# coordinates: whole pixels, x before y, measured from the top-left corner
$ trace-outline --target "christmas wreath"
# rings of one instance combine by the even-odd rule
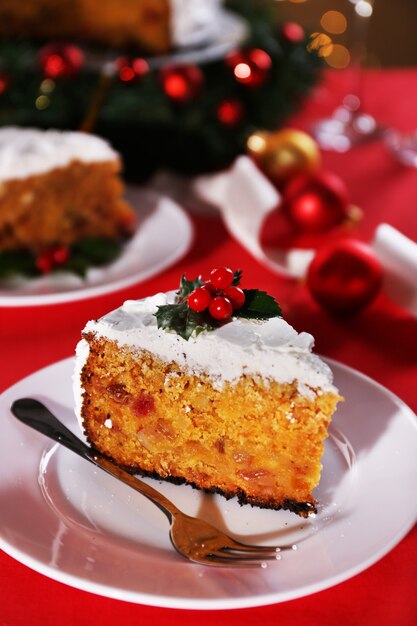
[[[111,63],[94,65],[88,62],[88,48],[78,42],[37,42],[25,39],[0,40],[0,125],[36,126],[42,128],[85,129],[106,137],[123,154],[127,178],[134,179],[144,177],[161,166],[189,173],[210,171],[225,167],[239,154],[245,151],[247,138],[255,129],[275,129],[295,107],[316,81],[321,63],[316,53],[307,50],[305,33],[297,24],[280,23],[276,3],[231,0],[226,6],[245,20],[248,27],[248,38],[236,49],[232,50],[224,57],[202,63],[167,64],[155,69],[147,58],[135,53],[112,53]]]

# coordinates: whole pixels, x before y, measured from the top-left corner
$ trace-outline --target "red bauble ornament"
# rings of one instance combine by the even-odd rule
[[[72,44],[54,43],[43,46],[38,53],[38,63],[45,77],[50,79],[65,78],[71,78],[80,72],[84,64],[84,54],[80,48]]]
[[[299,43],[305,39],[305,34],[304,30],[298,23],[294,22],[288,22],[283,24],[281,28],[281,32],[285,39],[290,42],[296,44],[294,43]]]
[[[122,82],[127,83],[139,82],[149,71],[149,65],[145,59],[140,58],[118,57],[116,61],[116,65],[118,72],[119,78]]]
[[[313,297],[323,308],[336,315],[348,315],[358,313],[372,302],[381,288],[383,276],[383,270],[381,264],[369,246],[355,239],[344,239],[332,243],[318,250],[308,269],[307,278],[307,285]]]
[[[10,79],[9,75],[2,71],[0,71],[0,95],[2,95],[9,87],[10,83]]]
[[[348,198],[347,188],[342,180],[331,172],[323,171],[309,174],[299,174],[290,179],[284,190],[284,207],[290,218],[300,230],[308,232],[320,232],[328,229],[338,224],[346,217],[348,208],[347,204]]]
[[[252,88],[257,88],[263,85],[269,77],[272,64],[271,56],[263,50],[258,48],[252,48],[254,49],[233,51],[226,56],[226,63],[232,70],[236,80],[240,83]]]
[[[242,103],[238,100],[232,99],[222,101],[217,107],[216,112],[217,119],[225,126],[234,127],[242,121],[244,114],[244,107]]]
[[[174,65],[168,66],[160,70],[159,77],[166,95],[173,101],[179,103],[187,103],[197,98],[203,88],[204,78],[202,71],[197,66],[190,64]]]

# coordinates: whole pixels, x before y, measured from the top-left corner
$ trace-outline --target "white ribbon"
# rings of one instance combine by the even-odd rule
[[[256,259],[265,266],[283,276],[295,278],[303,277],[315,253],[313,249],[269,250],[261,247],[261,233],[266,217],[281,205],[281,198],[277,190],[246,155],[237,158],[230,169],[217,174],[202,176],[195,179],[192,185],[194,191],[201,198],[218,208],[231,235]],[[386,223],[377,227],[371,246],[383,265],[384,271],[384,288],[388,296],[412,313],[417,316],[417,244]]]
[[[261,233],[266,217],[273,211],[280,207],[281,197],[277,190],[247,156],[239,156],[229,170],[217,174],[198,177],[193,184],[194,191],[206,201],[217,206],[231,235],[251,254],[261,263],[273,271],[288,277],[304,277],[307,268],[314,255],[314,250],[301,249],[281,250],[264,249],[261,245]]]

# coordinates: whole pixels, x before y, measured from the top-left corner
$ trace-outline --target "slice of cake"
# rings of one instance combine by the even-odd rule
[[[313,337],[306,333],[297,333],[280,315],[279,306],[272,297],[256,290],[240,290],[240,274],[218,267],[209,282],[182,280],[179,292],[161,293],[143,300],[125,302],[120,308],[86,325],[77,349],[75,388],[77,411],[87,438],[99,451],[130,471],[178,482],[186,482],[201,489],[218,492],[229,498],[237,495],[240,502],[274,509],[285,508],[304,516],[317,510],[312,491],[319,481],[323,448],[330,421],[340,397],[333,384],[330,368],[312,352]]]
[[[134,46],[151,53],[166,53],[176,46],[193,45],[201,45],[215,36],[218,18],[220,13],[221,0],[58,0],[21,0],[17,3],[13,0],[2,0],[0,4],[0,35],[8,37],[24,36],[33,39],[48,39],[67,38],[99,43],[109,47]]]
[[[27,251],[36,256],[57,246],[69,246],[82,239],[93,237],[116,239],[131,233],[135,218],[134,211],[123,198],[124,186],[120,177],[121,163],[119,156],[104,139],[86,133],[4,127],[0,129],[0,253],[8,250]]]

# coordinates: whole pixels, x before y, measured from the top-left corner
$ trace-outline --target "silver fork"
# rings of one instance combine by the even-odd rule
[[[121,468],[79,439],[54,416],[47,407],[37,400],[29,398],[15,400],[11,408],[12,413],[22,422],[61,444],[136,490],[160,508],[166,515],[170,523],[170,540],[175,549],[183,556],[194,562],[206,565],[221,567],[250,567],[263,565],[266,560],[279,559],[281,550],[290,550],[294,546],[259,546],[245,544],[234,539],[205,521],[188,515],[181,511],[169,500],[155,489]]]

